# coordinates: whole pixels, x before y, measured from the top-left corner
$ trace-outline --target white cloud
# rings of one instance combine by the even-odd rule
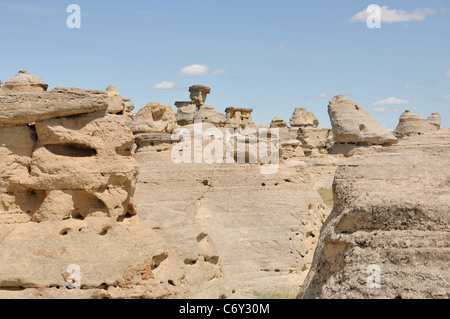
[[[450,78],[450,69],[445,72],[445,76],[446,78]]]
[[[411,101],[404,99],[399,99],[394,97],[390,97],[390,98],[384,100],[376,101],[370,105],[377,106],[396,105],[409,104],[411,103]]]
[[[395,108],[382,107],[378,107],[373,110],[374,113],[392,113],[399,112],[399,109]]]
[[[170,90],[175,88],[175,82],[172,82],[164,81],[159,83],[152,85],[151,88],[151,89],[156,90]]]
[[[280,50],[287,50],[288,49],[287,45],[286,45],[283,43],[279,45],[277,49]]]
[[[434,10],[427,7],[423,9],[415,9],[410,12],[404,10],[394,9],[388,9],[388,6],[381,6],[381,23],[394,23],[414,21],[418,21],[425,20],[427,16],[435,13]],[[363,10],[351,18],[350,17],[350,22],[362,22],[366,23],[369,16],[370,16],[374,13]]]
[[[442,101],[450,101],[450,95],[445,95],[447,96],[443,96],[442,98],[439,99]]]
[[[181,70],[178,75],[180,77],[191,77],[202,76],[208,73],[209,69],[209,66],[200,64],[192,64],[194,65],[187,66],[181,69]]]
[[[223,68],[219,68],[221,69],[217,69],[213,71],[213,75],[223,75],[227,73],[227,69]]]

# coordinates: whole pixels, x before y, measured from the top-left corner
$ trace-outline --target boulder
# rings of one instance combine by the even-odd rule
[[[414,135],[418,135],[422,134],[426,132],[435,131],[439,129],[440,125],[440,117],[438,113],[434,113],[430,117],[431,121],[425,119],[415,114],[408,110],[406,110],[400,117],[398,126],[393,133],[396,137],[401,138],[408,136]]]
[[[432,113],[428,119],[427,120],[429,123],[436,126],[438,130],[440,129],[442,121],[442,118],[440,114],[438,113]]]
[[[177,126],[177,120],[171,106],[161,105],[158,103],[149,103],[137,113],[130,125],[130,128],[134,134],[147,133],[155,133],[162,132],[171,134]]]
[[[209,123],[213,124],[218,127],[224,127],[227,122],[226,116],[219,112],[213,107],[209,105],[202,105],[199,109],[197,113],[196,112],[193,118],[195,122],[195,120],[200,120],[204,123]]]
[[[3,87],[4,90],[18,91],[35,92],[43,92],[47,90],[48,86],[40,77],[29,74],[26,70],[22,70],[12,78],[10,80],[6,81]]]
[[[328,113],[330,117],[335,143],[369,144],[382,145],[384,144],[389,145],[397,142],[396,137],[375,120],[369,113],[357,104],[341,95],[337,95],[329,102],[328,109]]]
[[[270,128],[280,128],[287,127],[287,123],[281,119],[280,119],[277,117],[276,117],[272,119],[270,126]]]
[[[296,108],[290,120],[290,123],[291,127],[316,127],[320,124],[319,123],[318,119],[315,117],[313,113],[307,111],[306,109],[302,108]]]

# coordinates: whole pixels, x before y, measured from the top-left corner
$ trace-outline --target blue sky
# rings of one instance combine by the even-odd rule
[[[65,0],[25,1],[0,1],[0,28],[2,36],[0,56],[0,78],[4,82],[22,69],[42,77],[51,87],[61,86],[104,90],[108,84],[114,85],[122,96],[132,99],[137,110],[151,101],[174,106],[175,101],[189,100],[188,86],[204,83],[213,89],[206,102],[222,112],[228,107],[252,107],[254,122],[268,124],[276,116],[288,121],[295,107],[304,107],[316,114],[322,126],[330,126],[327,110],[328,101],[337,93],[345,95],[364,107],[387,128],[394,129],[402,112],[408,109],[426,118],[433,112],[440,112],[443,117],[443,127],[450,127],[450,0],[437,0],[432,2],[412,1],[285,1],[246,0],[234,1],[103,1]],[[382,13],[381,29],[369,29],[364,19],[357,19],[357,15],[373,3],[386,7]],[[68,29],[66,7],[73,2],[81,7],[81,29]]]

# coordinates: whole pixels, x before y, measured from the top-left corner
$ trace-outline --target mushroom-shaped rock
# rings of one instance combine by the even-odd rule
[[[296,108],[290,120],[290,123],[291,127],[303,127],[307,126],[316,127],[319,125],[319,122],[312,112],[308,112],[306,109],[302,108]]]
[[[328,109],[328,113],[330,117],[335,143],[373,144],[380,145],[385,144],[392,144],[397,142],[396,137],[388,131],[370,115],[371,114],[357,104],[341,95],[337,95],[329,102]]]
[[[3,89],[8,90],[19,91],[38,92],[42,92],[47,90],[48,86],[41,78],[35,75],[31,75],[26,71],[22,70],[12,78],[4,83]]]
[[[205,104],[207,95],[211,92],[211,88],[207,86],[201,85],[194,85],[189,88],[190,96],[192,102],[197,105],[201,105]]]

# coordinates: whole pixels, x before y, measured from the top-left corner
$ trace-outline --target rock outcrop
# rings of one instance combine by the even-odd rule
[[[380,124],[365,110],[357,104],[341,95],[337,95],[329,103],[328,108],[328,112],[331,121],[334,139],[335,144],[332,151],[345,153],[355,146],[380,145],[390,145],[397,142],[397,138]]]
[[[277,117],[276,117],[272,119],[270,126],[272,128],[283,128],[287,127],[287,123],[281,119]]]
[[[311,270],[298,296],[305,298],[411,298],[418,299],[441,298],[450,299],[450,272],[448,266],[450,259],[450,221],[449,217],[450,205],[450,177],[447,170],[450,165],[450,130],[443,130],[433,133],[413,136],[389,147],[372,147],[346,160],[337,170],[334,182],[334,208],[322,229]]]
[[[213,124],[219,127],[224,127],[227,122],[227,118],[212,106],[205,104],[207,95],[212,91],[209,87],[201,85],[194,85],[189,88],[191,101],[187,101],[175,102],[175,105],[178,109],[176,116],[177,121],[180,126],[183,126],[193,124],[195,120]]]
[[[227,121],[228,121],[227,126],[234,128],[240,128],[238,127],[249,128],[255,128],[257,127],[253,121],[251,114],[254,110],[250,108],[238,108],[230,107],[225,110]]]
[[[136,207],[133,200],[138,171],[138,167],[133,152],[133,133],[117,120],[122,117],[113,113],[131,106],[110,87],[107,92],[60,88],[48,91],[40,78],[22,72],[0,90],[0,240],[0,298],[167,298],[186,295],[189,291],[185,286],[183,262],[179,261],[161,237],[136,215]]]
[[[40,77],[30,74],[24,70],[20,70],[19,73],[9,80],[3,85],[3,90],[21,91],[32,92],[43,92],[47,90],[48,86]]]
[[[439,130],[441,123],[441,116],[437,113],[433,113],[427,120],[415,114],[408,110],[406,110],[400,117],[398,126],[393,133],[397,138],[401,138],[410,136],[415,135],[419,135],[425,133]]]
[[[282,163],[275,174],[262,175],[260,164],[240,164],[174,163],[171,158],[171,148],[163,150],[157,145],[144,147],[135,154],[141,168],[135,196],[139,216],[152,223],[154,228],[176,251],[179,257],[186,265],[186,280],[195,297],[253,298],[257,295],[277,291],[291,292],[300,286],[309,268],[321,225],[330,211],[313,187],[313,182],[305,164],[300,162]],[[236,138],[243,143],[247,143],[249,137],[236,133]],[[197,141],[205,149],[210,141]],[[192,135],[187,141],[194,145],[196,136]],[[298,147],[299,141],[292,141],[292,147]],[[244,155],[244,162],[250,161]]]
[[[318,119],[315,117],[313,113],[307,111],[306,109],[302,108],[296,108],[290,120],[290,123],[291,127],[318,127],[319,123]]]
[[[314,154],[322,153],[326,153],[332,148],[333,142],[332,130],[328,128],[301,127],[300,127],[298,130],[297,138],[301,143],[305,156],[310,156]]]
[[[161,105],[158,103],[149,103],[138,111],[130,125],[130,128],[134,134],[149,133],[165,133],[169,134],[173,132],[177,127],[177,121],[174,113],[171,106]]]

